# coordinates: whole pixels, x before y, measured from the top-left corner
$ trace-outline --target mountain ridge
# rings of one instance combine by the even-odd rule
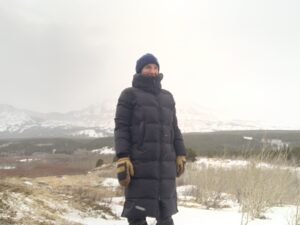
[[[19,138],[42,137],[81,137],[85,138],[96,137],[104,137],[113,136],[115,107],[111,101],[105,101],[101,103],[91,105],[80,110],[75,110],[64,113],[56,112],[42,113],[24,109],[20,109],[10,105],[4,104],[0,104],[0,138]],[[258,121],[252,121],[237,119],[222,119],[214,112],[197,105],[189,104],[177,104],[177,114],[179,126],[183,133],[196,132],[208,132],[230,130],[249,130],[272,129],[290,129],[268,124],[264,124]]]

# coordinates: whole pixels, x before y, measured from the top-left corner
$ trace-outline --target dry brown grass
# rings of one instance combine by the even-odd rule
[[[9,156],[0,158],[0,164],[14,166],[16,169],[0,169],[0,178],[17,176],[15,177],[33,177],[56,176],[69,175],[84,174],[96,167],[97,160],[101,158],[105,163],[112,163],[113,155],[105,155],[81,153],[77,153],[72,155],[60,154],[45,154],[38,156],[32,156],[28,157],[20,156]],[[28,162],[19,162],[23,159],[35,159]]]
[[[251,159],[249,164],[244,167],[221,168],[213,167],[200,168],[195,164],[187,164],[187,170],[184,176],[177,182],[180,184],[188,184],[195,185],[196,189],[191,193],[196,199],[196,201],[204,205],[208,208],[212,207],[216,208],[223,207],[221,203],[224,199],[224,193],[228,194],[240,204],[242,213],[243,211],[249,219],[256,218],[262,218],[265,211],[270,207],[285,204],[295,204],[295,196],[299,195],[300,189],[299,179],[296,171],[286,167],[288,164],[284,154],[273,157],[272,153],[263,152],[259,155]],[[265,168],[259,165],[266,162],[270,163],[273,166],[270,168]]]
[[[108,219],[117,219],[117,217],[112,211],[110,206],[111,200],[114,196],[120,195],[120,188],[103,187],[101,184],[105,178],[101,176],[102,172],[115,170],[113,165],[107,165],[82,175],[47,176],[45,177],[30,178],[22,177],[24,178],[13,177],[0,180],[0,193],[1,197],[0,204],[0,224],[76,224],[64,220],[61,216],[71,209],[77,210],[87,216],[100,217]],[[16,206],[21,201],[33,210],[30,212],[20,212],[23,214],[22,218],[16,218],[16,214],[24,209],[10,205],[13,201]],[[39,222],[36,218],[42,219],[43,223]],[[30,199],[30,202],[26,202],[26,199]],[[34,219],[32,213],[36,214]],[[17,192],[17,196],[13,195]]]

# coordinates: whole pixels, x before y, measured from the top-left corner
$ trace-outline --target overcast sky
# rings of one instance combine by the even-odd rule
[[[115,100],[123,89],[131,85],[136,61],[142,54],[149,52],[157,56],[164,78],[162,82],[163,88],[170,90],[179,104],[183,101],[196,102],[200,105],[240,119],[261,120],[300,126],[300,10],[300,2],[296,0],[217,0],[154,0],[150,1],[136,0],[88,0],[84,1],[68,0],[0,0],[0,103],[41,112],[65,112],[79,109],[108,99]]]

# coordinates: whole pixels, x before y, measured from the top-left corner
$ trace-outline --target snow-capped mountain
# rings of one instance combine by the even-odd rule
[[[0,138],[45,137],[100,137],[111,136],[113,132],[113,128],[114,120],[113,122],[114,107],[108,107],[107,104],[99,104],[90,106],[81,110],[68,112],[69,113],[45,113],[33,112],[28,110],[18,109],[9,105],[0,105]]]
[[[28,113],[23,110],[19,110],[9,105],[0,105],[0,131],[1,133],[6,132],[12,133],[17,132],[22,132],[27,129],[36,125],[36,121],[34,121]]]
[[[66,113],[42,113],[19,109],[9,105],[0,105],[0,138],[16,138],[39,137],[99,137],[112,136],[114,127],[115,101],[106,101],[100,104],[95,104],[81,110],[73,111]],[[250,121],[227,119],[222,119],[214,112],[194,104],[177,104],[177,115],[180,128],[183,132],[205,132],[225,130],[243,130],[266,129],[280,129],[280,127],[262,124],[256,121]]]
[[[268,130],[281,129],[294,129],[287,126],[280,126],[273,124],[266,123],[261,121],[253,121],[233,118],[215,109],[211,109],[205,108],[195,103],[187,103],[181,102],[178,104],[176,104],[177,115],[179,126],[182,132],[186,133],[191,132],[210,132],[214,131],[235,130],[255,130],[264,129]]]

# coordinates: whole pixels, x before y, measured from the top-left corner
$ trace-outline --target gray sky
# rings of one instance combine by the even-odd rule
[[[207,107],[236,118],[268,121],[281,124],[300,125],[300,105],[297,100],[300,95],[300,2],[295,0],[248,0],[204,0],[154,0],[150,1],[136,0],[90,0],[84,1],[68,0],[1,0],[0,5],[0,103],[42,112],[52,111],[63,112],[78,109],[109,99],[115,100],[123,88],[130,86],[137,58],[148,52],[155,54],[159,60],[164,78],[162,82],[163,87],[171,91],[179,104],[183,101],[196,102],[203,107]]]

